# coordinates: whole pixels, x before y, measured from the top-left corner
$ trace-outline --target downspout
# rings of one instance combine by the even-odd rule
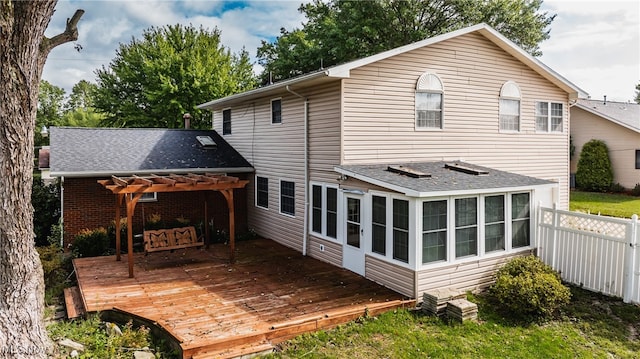
[[[303,128],[304,136],[304,205],[303,234],[303,245],[302,252],[303,256],[307,256],[308,228],[309,193],[308,189],[309,177],[308,152],[308,98],[303,96],[292,90],[288,84],[285,88],[290,93],[304,100],[304,130]]]
[[[61,177],[60,178],[60,220],[59,218],[60,234],[61,238],[60,239],[60,247],[64,249],[62,250],[67,250],[64,247],[64,176],[63,176]]]

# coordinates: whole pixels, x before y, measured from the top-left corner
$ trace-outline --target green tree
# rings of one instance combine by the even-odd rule
[[[207,112],[196,108],[202,101],[226,96],[253,88],[256,82],[247,52],[243,50],[238,54],[233,54],[220,44],[220,33],[217,29],[210,31],[201,27],[197,29],[192,26],[171,25],[159,28],[153,27],[144,31],[141,39],[134,39],[128,44],[121,44],[109,66],[96,71],[98,79],[94,107],[106,115],[103,125],[118,127],[156,127],[177,128],[183,125],[182,115],[189,112],[192,116],[192,127],[197,128],[210,128],[210,118]]]
[[[40,132],[43,126],[59,126],[64,113],[65,101],[65,90],[52,84],[45,80],[41,80],[38,95],[38,101],[36,119],[36,130],[34,136],[35,146],[41,146],[49,144],[47,140]]]
[[[83,109],[85,110],[94,107],[94,100],[95,92],[97,89],[97,85],[85,80],[81,80],[74,85],[70,94],[68,100],[66,104],[66,110],[70,111],[78,109]]]
[[[99,127],[106,116],[102,113],[98,113],[94,106],[94,100],[97,89],[97,85],[85,80],[81,80],[74,85],[65,106],[66,110],[61,119],[58,126],[83,127]]]
[[[281,29],[280,36],[272,43],[263,41],[257,52],[258,61],[264,68],[261,78],[262,82],[285,79],[325,67],[357,59],[437,35],[482,22],[487,23],[534,56],[542,55],[538,44],[549,37],[549,27],[555,16],[539,11],[543,0],[385,0],[363,1],[335,0],[327,2],[316,0],[300,6],[299,11],[305,14],[307,20],[302,29],[287,30]]]
[[[613,171],[611,162],[609,156],[607,144],[600,140],[593,139],[583,145],[577,166],[576,177],[576,187],[582,190],[597,192],[604,192],[610,189],[613,182]]]
[[[0,5],[0,201],[0,300],[0,356],[4,358],[20,359],[49,358],[53,351],[53,346],[48,336],[43,319],[44,311],[44,282],[41,262],[33,241],[33,209],[31,200],[33,165],[34,129],[38,107],[38,97],[42,71],[48,55],[53,48],[78,38],[77,25],[84,11],[78,10],[67,22],[64,32],[50,38],[44,35],[56,7],[57,0],[24,1],[16,0],[1,0]]]
[[[638,83],[635,88],[636,93],[635,96],[635,102],[639,104],[640,104],[640,83]]]

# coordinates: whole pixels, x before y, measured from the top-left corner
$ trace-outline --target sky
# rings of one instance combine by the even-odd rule
[[[95,70],[107,65],[115,56],[120,43],[128,43],[134,38],[140,38],[144,29],[179,23],[220,30],[222,45],[237,53],[244,47],[255,62],[256,51],[262,40],[273,41],[283,27],[289,30],[301,27],[305,17],[296,10],[304,0],[264,0],[242,1],[187,0],[181,1],[156,0],[60,0],[45,36],[51,37],[63,31],[66,19],[72,16],[77,8],[86,10],[78,25],[79,37],[75,43],[64,44],[52,50],[45,65],[43,79],[63,89],[69,94],[74,84],[82,80],[95,82]],[[559,0],[546,0],[540,10],[557,15],[551,26],[550,38],[539,45],[543,53],[539,60],[596,99],[602,99],[606,95],[608,100],[626,102],[635,99],[635,87],[640,81],[640,1],[634,0],[611,1]],[[83,47],[79,53],[74,47],[77,43]],[[261,67],[256,64],[253,69],[258,73]]]

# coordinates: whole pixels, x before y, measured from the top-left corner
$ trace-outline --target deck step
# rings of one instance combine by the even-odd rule
[[[65,304],[67,312],[67,318],[71,319],[79,317],[84,316],[86,313],[81,294],[78,286],[72,286],[74,287],[64,288],[64,292]]]
[[[271,353],[273,350],[273,345],[268,342],[265,341],[257,343],[249,344],[244,346],[232,348],[204,352],[193,355],[192,359],[214,359],[251,358],[257,355]]]

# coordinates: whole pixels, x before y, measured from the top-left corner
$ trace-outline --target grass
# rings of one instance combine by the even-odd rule
[[[447,323],[437,318],[414,311],[402,310],[386,313],[376,318],[365,318],[336,328],[332,330],[306,334],[281,344],[281,351],[267,355],[262,358],[416,358],[420,357],[443,358],[638,358],[640,351],[640,307],[622,303],[619,299],[606,297],[577,288],[572,288],[572,301],[556,320],[544,323],[519,323],[499,313],[481,296],[470,298],[479,305],[479,322]]]
[[[634,214],[640,215],[640,197],[621,194],[599,193],[575,191],[571,191],[570,196],[570,210],[596,214],[600,213],[601,215],[617,217],[630,218]]]

